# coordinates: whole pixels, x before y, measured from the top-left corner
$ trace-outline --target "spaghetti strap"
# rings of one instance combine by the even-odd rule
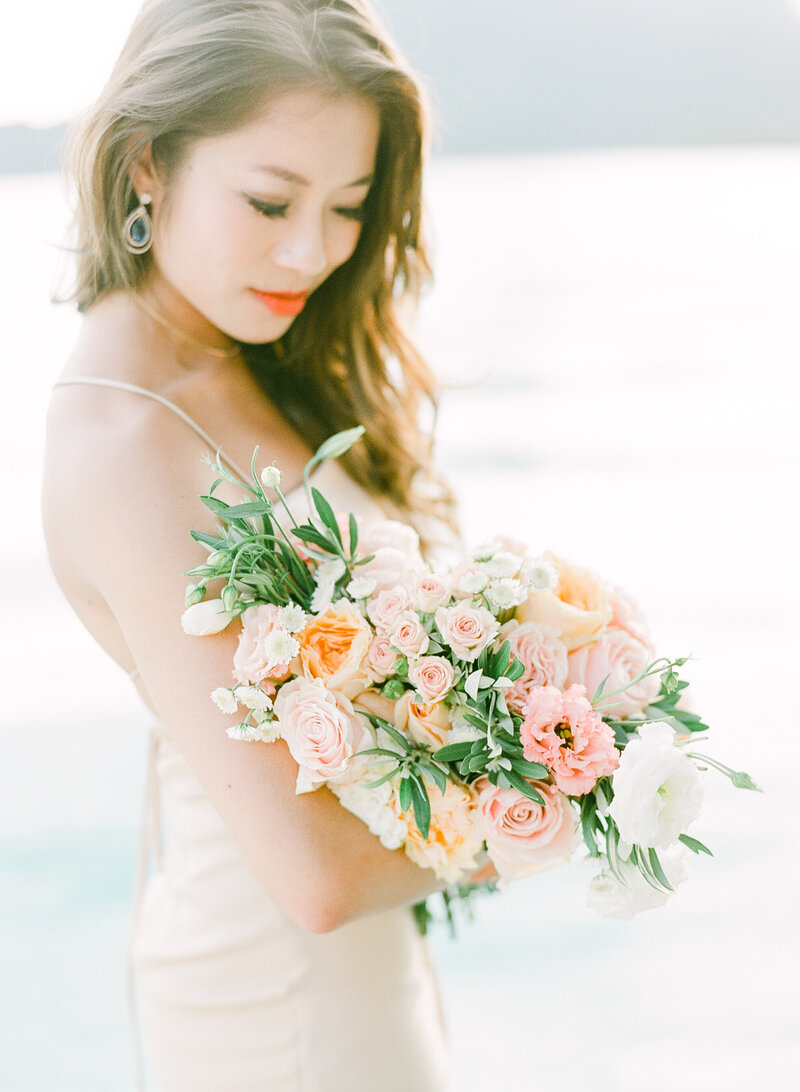
[[[227,456],[209,434],[184,411],[174,403],[163,396],[143,387],[123,381],[102,377],[76,376],[63,378],[54,382],[54,387],[76,384],[94,385],[118,389],[141,395],[158,402],[168,408],[182,420],[216,452],[222,460],[245,482],[250,478],[250,473],[242,470],[231,458]]]

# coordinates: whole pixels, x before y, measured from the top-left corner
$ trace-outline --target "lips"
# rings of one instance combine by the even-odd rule
[[[268,292],[252,289],[254,296],[258,299],[275,314],[281,316],[296,316],[303,310],[308,297],[308,292]]]

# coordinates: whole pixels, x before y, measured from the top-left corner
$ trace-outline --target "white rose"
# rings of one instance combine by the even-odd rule
[[[590,881],[586,895],[586,904],[603,916],[627,920],[641,911],[656,908],[666,903],[671,893],[656,890],[644,878],[637,867],[629,861],[620,861],[619,871],[628,885],[620,883],[610,870],[603,870]],[[674,846],[660,855],[661,864],[671,885],[675,888],[687,878],[688,870],[686,863],[687,852],[680,846]]]
[[[184,631],[187,635],[198,636],[211,635],[220,632],[226,628],[232,619],[232,615],[225,609],[221,599],[208,599],[190,606],[181,616],[181,624]]]
[[[612,781],[613,799],[608,811],[619,829],[622,841],[628,845],[636,844],[645,848],[664,848],[673,844],[700,813],[703,794],[701,778],[692,760],[678,750],[674,743],[675,733],[665,722],[648,722],[639,727],[637,735],[625,748]]]

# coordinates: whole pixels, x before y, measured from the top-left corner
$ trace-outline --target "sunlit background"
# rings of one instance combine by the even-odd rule
[[[797,907],[800,893],[793,808],[800,749],[792,686],[798,677],[798,401],[800,397],[800,5],[794,0],[387,0],[381,7],[415,64],[429,76],[440,125],[428,188],[438,278],[421,315],[419,339],[446,384],[439,433],[440,461],[460,494],[465,535],[474,542],[495,528],[598,568],[641,600],[661,652],[690,654],[695,705],[712,725],[711,753],[757,777],[765,795],[740,793],[709,773],[704,814],[692,830],[715,850],[715,858],[690,861],[690,877],[666,907],[626,923],[601,920],[583,906],[588,870],[578,866],[530,879],[484,905],[454,943],[442,931],[435,940],[452,1039],[456,1087],[467,1092],[565,1092],[581,1083],[599,1092],[795,1092],[800,1085]],[[73,311],[48,304],[64,261],[59,251],[69,211],[56,168],[61,127],[97,94],[138,4],[126,0],[15,5],[0,37],[0,206],[4,211],[0,274],[3,309],[5,394],[0,404],[4,588],[2,742],[0,777],[0,1083],[1,1092],[128,1092],[134,1084],[123,980],[148,720],[126,678],[81,629],[49,575],[39,522],[38,495],[46,401],[78,328]]]

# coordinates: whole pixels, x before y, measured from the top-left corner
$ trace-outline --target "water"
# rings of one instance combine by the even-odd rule
[[[800,745],[790,682],[797,677],[800,588],[797,572],[798,404],[800,150],[626,152],[438,162],[429,180],[439,280],[422,313],[421,342],[449,383],[440,418],[440,461],[458,489],[467,536],[476,541],[495,528],[593,565],[638,596],[664,652],[691,652],[694,699],[714,728],[712,753],[753,773],[768,792],[744,795],[709,777],[704,815],[695,828],[717,857],[694,861],[690,878],[667,907],[626,924],[601,920],[583,908],[584,870],[577,867],[532,878],[484,905],[455,945],[444,934],[436,940],[459,1088],[473,1092],[496,1086],[511,1092],[562,1092],[585,1080],[598,1092],[736,1092],[753,1087],[792,1092],[800,1062],[797,989],[790,971],[800,956],[795,910],[800,890],[792,819]],[[2,781],[0,796],[0,1087],[5,1092],[115,1092],[133,1087],[124,995],[125,955],[147,722],[126,679],[79,627],[48,572],[37,515],[45,401],[78,325],[72,311],[48,305],[66,210],[55,178],[0,178],[3,207],[10,210],[0,266],[4,321],[6,393],[0,414],[6,532],[0,539],[4,574]]]

